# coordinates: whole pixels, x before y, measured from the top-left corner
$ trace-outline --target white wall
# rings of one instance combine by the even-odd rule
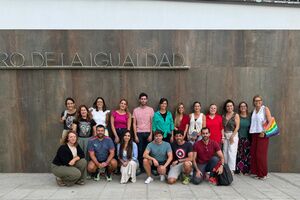
[[[1,0],[0,25],[0,29],[300,29],[300,8],[266,6],[244,5],[230,4],[170,1],[120,1],[112,0],[108,1],[100,0]]]

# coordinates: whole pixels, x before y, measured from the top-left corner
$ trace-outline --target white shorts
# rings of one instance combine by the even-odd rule
[[[171,165],[170,168],[168,175],[168,178],[173,178],[177,179],[183,170],[183,163],[180,163],[174,166]],[[192,162],[189,163],[192,165]]]

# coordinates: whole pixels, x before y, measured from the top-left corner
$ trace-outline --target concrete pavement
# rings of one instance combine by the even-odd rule
[[[120,176],[113,176],[113,182],[108,182],[103,178],[98,182],[91,180],[87,180],[84,186],[77,185],[70,187],[58,187],[52,174],[42,173],[44,174],[32,174],[16,173],[12,174],[2,173],[0,176],[0,199],[21,200],[19,199],[30,200],[50,199],[53,200],[71,199],[76,200],[94,200],[117,199],[132,200],[136,199],[141,200],[151,199],[155,200],[162,199],[172,199],[176,200],[185,199],[271,199],[300,199],[300,174],[284,173],[270,173],[268,179],[264,181],[254,179],[247,176],[234,175],[234,183],[230,186],[213,186],[206,182],[199,185],[183,185],[179,182],[174,185],[170,185],[160,182],[157,176],[154,181],[148,185],[144,184],[145,174],[138,176],[136,183],[120,184],[119,182]]]

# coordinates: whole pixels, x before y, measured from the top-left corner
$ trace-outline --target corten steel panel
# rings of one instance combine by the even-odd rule
[[[156,110],[160,98],[165,97],[169,99],[169,109],[173,112],[177,102],[185,102],[187,112],[191,112],[191,106],[194,101],[202,101],[202,111],[206,112],[209,104],[216,103],[220,113],[224,102],[229,97],[237,103],[245,99],[252,110],[252,97],[256,94],[261,94],[277,120],[282,133],[280,137],[271,138],[269,149],[269,167],[270,171],[295,172],[300,172],[300,160],[298,154],[300,139],[298,132],[300,128],[299,115],[300,90],[298,86],[300,79],[300,31],[295,31],[154,31],[45,31],[30,30],[26,31],[0,31],[0,51],[9,53],[18,52],[29,58],[32,51],[64,53],[64,63],[70,63],[77,52],[81,56],[82,62],[87,65],[90,61],[89,53],[94,54],[100,52],[113,53],[115,58],[118,52],[123,60],[129,52],[132,55],[137,54],[154,53],[160,56],[164,53],[180,52],[185,58],[185,64],[190,66],[190,70],[10,70],[0,70],[0,126],[1,130],[0,151],[0,172],[49,172],[50,165],[57,148],[62,126],[59,122],[60,114],[64,108],[64,99],[69,96],[74,97],[77,105],[84,104],[91,106],[97,95],[105,98],[109,109],[115,109],[121,97],[128,99],[130,112],[138,103],[138,94],[143,91],[149,94],[149,103]],[[57,62],[48,63],[52,65],[58,64],[62,60],[57,56]],[[142,64],[146,60],[142,56],[139,60]],[[24,65],[29,65],[28,59]]]

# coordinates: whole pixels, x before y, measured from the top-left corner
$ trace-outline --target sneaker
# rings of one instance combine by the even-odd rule
[[[86,177],[87,180],[91,180],[92,178],[92,177],[89,173]]]
[[[112,181],[112,175],[108,173],[106,173],[106,179],[108,182]]]
[[[153,182],[153,178],[149,176],[145,181],[145,184],[149,184],[149,183]]]
[[[62,187],[67,185],[60,179],[60,178],[56,177],[56,181],[59,186]]]
[[[190,177],[189,176],[185,176],[184,174],[182,184],[187,185],[190,183]]]
[[[160,175],[160,181],[163,182],[164,182],[166,178],[165,179],[165,175]]]
[[[100,179],[100,171],[98,171],[95,175],[93,179],[95,181],[99,181]]]
[[[217,185],[217,181],[216,177],[210,177],[209,179],[209,183],[211,183],[213,185]]]
[[[84,179],[83,181],[82,179],[78,181],[74,184],[83,185],[85,184]]]

